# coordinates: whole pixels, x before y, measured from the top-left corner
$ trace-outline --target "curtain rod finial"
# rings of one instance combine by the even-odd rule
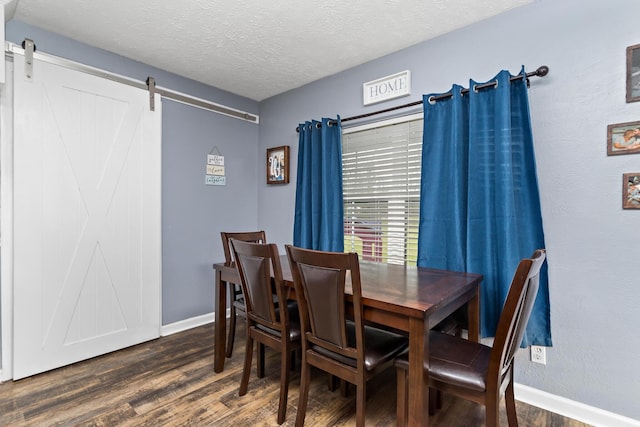
[[[536,75],[542,77],[546,76],[549,72],[549,67],[545,65],[538,67],[536,71]]]

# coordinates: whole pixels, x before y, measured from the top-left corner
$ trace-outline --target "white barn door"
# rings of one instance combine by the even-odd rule
[[[149,92],[39,60],[34,60],[33,79],[25,79],[23,56],[14,56],[14,233],[13,237],[14,307],[13,378],[18,379],[159,337],[161,318],[161,105],[159,95],[155,100],[155,111],[149,111]]]

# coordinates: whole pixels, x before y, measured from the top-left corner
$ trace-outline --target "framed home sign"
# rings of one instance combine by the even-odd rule
[[[640,209],[640,172],[635,173],[627,173],[623,174],[623,209]]]
[[[627,47],[627,60],[626,83],[626,99],[627,103],[632,102],[640,101],[640,44]]]
[[[280,146],[278,147],[268,148],[266,155],[267,184],[285,184],[289,183],[289,146]]]
[[[386,101],[400,97],[410,95],[411,89],[411,75],[409,69],[401,72],[368,82],[363,84],[363,105],[367,106],[368,105],[381,102]]]

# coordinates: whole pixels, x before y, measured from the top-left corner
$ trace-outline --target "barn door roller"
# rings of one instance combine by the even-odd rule
[[[155,79],[152,77],[148,77],[146,81],[149,93],[150,111],[155,111],[155,94],[156,90]]]
[[[22,42],[22,46],[25,52],[25,79],[29,81],[33,79],[33,57],[36,47],[33,40],[27,38]]]

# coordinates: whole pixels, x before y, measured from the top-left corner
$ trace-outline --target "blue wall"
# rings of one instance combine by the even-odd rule
[[[546,0],[533,3],[261,102],[260,146],[262,153],[269,146],[290,145],[292,160],[291,181],[296,181],[297,135],[294,129],[298,123],[314,118],[357,115],[421,99],[421,94],[448,91],[454,82],[468,87],[469,78],[484,82],[505,68],[516,74],[523,64],[529,72],[544,64],[551,68],[548,77],[531,79],[530,101],[548,256],[552,328],[554,347],[547,349],[547,366],[530,363],[527,351],[520,351],[516,365],[516,382],[601,409],[640,420],[640,364],[638,360],[640,348],[636,325],[640,297],[638,272],[640,211],[621,210],[622,173],[640,171],[640,154],[606,157],[607,124],[640,120],[640,103],[625,103],[625,48],[640,43],[638,20],[640,4],[637,0]],[[295,185],[270,188],[260,181],[258,195],[260,212],[259,227],[266,229],[270,238],[281,245],[291,241]],[[412,96],[367,107],[362,106],[362,83],[408,69],[412,74]]]
[[[259,125],[253,124],[165,99],[162,108],[162,264],[162,325],[213,313],[213,261],[224,259],[220,240],[220,231],[257,228],[257,203],[258,161],[258,145]],[[251,113],[258,114],[258,103],[220,90],[71,40],[17,21],[9,21],[6,26],[6,40],[19,45],[26,37],[35,41],[37,51],[69,59],[145,82],[148,76],[154,77],[157,85]],[[215,146],[225,158],[227,186],[208,186],[204,185],[206,156]]]

